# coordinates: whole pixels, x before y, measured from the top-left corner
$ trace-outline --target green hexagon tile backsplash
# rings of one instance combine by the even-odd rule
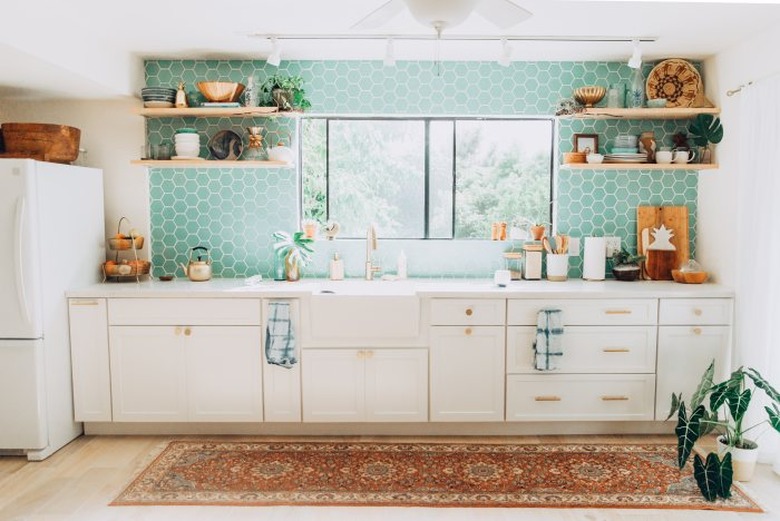
[[[276,72],[303,76],[312,114],[526,115],[551,117],[561,99],[571,97],[573,88],[581,85],[627,83],[631,70],[622,62],[515,62],[504,68],[492,62],[444,62],[439,76],[432,62],[398,62],[395,67],[385,67],[381,61],[284,61],[279,68],[267,67],[264,61],[234,60],[150,60],[145,63],[147,85],[176,86],[180,80],[193,92],[196,81],[220,79],[245,83],[252,76],[257,84]],[[153,275],[175,272],[178,262],[185,262],[190,248],[202,244],[213,249],[215,277],[271,276],[272,269],[272,233],[277,230],[292,230],[298,225],[299,185],[295,169],[226,168],[222,169],[154,168],[149,171]],[[559,170],[555,197],[558,230],[573,236],[619,235],[627,247],[636,248],[636,205],[687,205],[690,210],[691,248],[695,240],[697,173],[690,171],[620,170]],[[402,248],[407,253],[411,276],[444,276],[485,277],[502,266],[501,252],[509,248],[507,242],[467,241],[380,241],[380,254],[388,271],[394,271],[394,260]],[[245,127],[262,124],[266,143],[295,140],[295,120],[286,118],[186,118],[147,119],[147,138],[150,143],[172,142],[174,130],[182,126],[195,127],[202,136],[202,157],[207,155],[206,142],[216,131],[230,129],[247,139]],[[671,135],[686,128],[686,121],[650,121],[561,119],[557,127],[559,156],[572,149],[573,134],[598,134],[602,153],[617,134],[653,130],[660,145],[671,145]],[[348,277],[360,275],[365,246],[359,241],[320,242],[310,274],[325,275],[329,258],[336,249],[343,255]],[[581,258],[572,257],[570,275],[581,276]],[[644,65],[646,75],[652,64]]]

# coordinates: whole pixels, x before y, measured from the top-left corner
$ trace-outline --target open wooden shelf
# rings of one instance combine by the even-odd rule
[[[679,164],[634,163],[603,163],[599,164],[579,163],[560,164],[559,169],[572,170],[662,170],[677,171],[706,170],[719,168],[719,164],[701,164],[697,163]]]
[[[720,108],[613,108],[586,108],[582,112],[572,115],[559,117],[566,118],[591,119],[690,119],[695,117],[700,114],[709,114],[716,115],[720,113]]]
[[[132,160],[130,164],[156,168],[172,168],[185,167],[189,168],[193,167],[200,168],[218,168],[222,169],[227,168],[294,168],[295,164],[279,161],[261,160],[263,161],[243,160],[149,160],[144,159],[142,160]]]
[[[269,107],[206,107],[184,108],[146,108],[140,107],[135,109],[136,113],[145,117],[298,117],[303,113],[292,111],[269,111]]]

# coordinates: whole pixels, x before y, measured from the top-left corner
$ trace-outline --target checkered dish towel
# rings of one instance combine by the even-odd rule
[[[538,312],[536,335],[533,343],[534,357],[534,368],[540,371],[551,371],[558,370],[560,360],[563,355],[563,314],[561,309],[543,309]]]
[[[269,317],[267,322],[265,350],[267,363],[277,365],[287,368],[292,368],[298,361],[296,345],[290,313],[290,302],[275,302],[273,301],[269,303]]]

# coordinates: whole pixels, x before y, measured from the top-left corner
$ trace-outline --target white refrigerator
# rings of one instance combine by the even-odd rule
[[[82,433],[82,424],[74,422],[71,376],[71,365],[66,291],[99,282],[99,265],[105,258],[102,170],[21,159],[0,159],[0,238],[4,251],[0,258],[0,454],[26,454],[31,461],[44,459]]]

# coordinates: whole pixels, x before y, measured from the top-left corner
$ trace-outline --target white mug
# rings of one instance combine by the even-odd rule
[[[679,149],[674,151],[673,156],[673,161],[676,163],[688,163],[694,160],[696,156],[695,151],[691,150]]]
[[[667,164],[672,163],[673,159],[673,152],[669,150],[658,150],[655,154],[656,163],[663,164]]]
[[[511,279],[511,274],[510,270],[497,270],[494,275],[494,282],[497,286],[501,287],[505,287],[510,283]]]

